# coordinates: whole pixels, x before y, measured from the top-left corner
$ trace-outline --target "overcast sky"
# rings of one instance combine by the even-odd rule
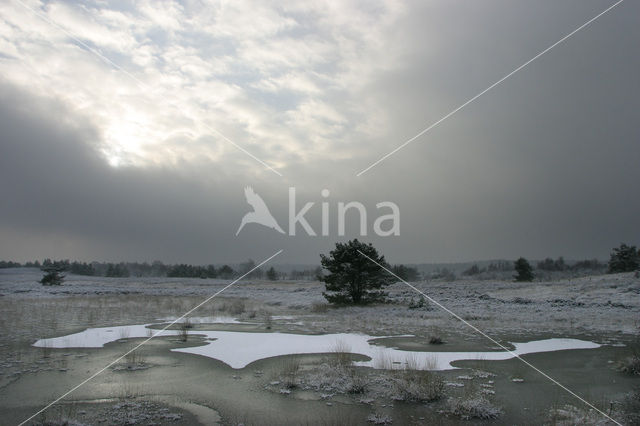
[[[390,261],[410,263],[526,257],[606,258],[611,248],[622,242],[640,244],[640,25],[640,2],[627,0],[363,175],[357,173],[613,4],[612,0],[512,0],[395,2],[357,1],[274,2],[258,1],[55,1],[5,0],[0,5],[0,258],[22,261],[47,257],[113,261],[123,260],[204,263],[239,262],[251,257],[258,262],[284,248],[274,263],[314,263],[339,240],[359,236],[358,222],[349,221],[346,237],[337,236],[337,202],[361,201],[367,208],[369,232],[380,213],[375,203],[391,200],[400,207],[400,236],[360,238],[374,243]],[[253,186],[283,228],[288,229],[288,187],[296,187],[298,205],[315,202],[306,218],[320,234],[320,202],[329,202],[330,236],[309,237],[299,228],[295,238],[251,223],[235,236],[242,216],[251,210],[244,197],[244,186]],[[330,197],[320,197],[321,189],[330,189]]]

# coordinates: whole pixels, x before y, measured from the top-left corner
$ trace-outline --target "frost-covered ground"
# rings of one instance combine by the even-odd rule
[[[123,360],[127,368],[115,367],[88,385],[85,390],[95,401],[115,397],[108,409],[131,399],[130,394],[143,394],[132,399],[142,406],[168,391],[171,395],[170,407],[157,408],[189,417],[189,413],[174,408],[194,401],[219,411],[223,418],[243,420],[228,423],[263,424],[262,412],[276,406],[282,416],[306,422],[313,416],[353,416],[354,424],[393,418],[396,424],[441,421],[442,412],[453,413],[445,425],[485,405],[488,412],[502,412],[499,422],[520,424],[534,414],[535,423],[541,423],[555,403],[579,405],[579,401],[561,398],[550,383],[514,360],[457,363],[463,370],[443,372],[441,401],[427,404],[399,402],[397,393],[432,385],[362,367],[350,367],[343,371],[331,366],[330,359],[303,358],[294,380],[284,372],[293,368],[277,358],[257,361],[241,370],[231,370],[224,364],[171,349],[205,347],[204,337],[183,344],[172,336],[146,346],[142,359]],[[62,287],[42,287],[39,269],[0,269],[0,400],[0,415],[22,420],[54,395],[58,395],[117,357],[136,340],[124,333],[104,348],[58,349],[32,346],[37,340],[79,333],[89,327],[110,327],[171,321],[230,283],[226,280],[163,278],[106,278],[68,275]],[[575,338],[602,344],[601,348],[532,355],[538,365],[592,401],[619,401],[638,381],[615,370],[615,362],[628,354],[640,327],[640,280],[631,273],[518,284],[507,280],[468,280],[419,282],[414,286],[503,344],[557,338]],[[194,335],[203,330],[295,333],[300,334],[359,333],[377,336],[414,335],[385,340],[382,344],[402,350],[483,351],[496,349],[495,345],[432,303],[418,304],[419,296],[402,282],[389,287],[390,303],[364,307],[331,308],[322,299],[323,284],[304,281],[240,281],[190,315]],[[212,326],[204,318],[233,318]],[[443,345],[429,345],[432,336],[441,338]],[[90,408],[88,415],[99,418],[105,414]],[[288,379],[297,385],[291,390],[282,386]],[[169,379],[172,384],[169,392],[164,386]],[[464,397],[475,388],[474,398]],[[270,424],[286,424],[275,418]],[[479,370],[492,372],[478,377]],[[524,397],[528,407],[520,407]]]
[[[469,322],[488,332],[513,335],[526,334],[578,335],[584,333],[636,334],[640,326],[640,280],[631,273],[622,274],[591,276],[546,282],[520,283],[509,281],[483,281],[461,280],[450,282],[437,281],[415,283],[416,287]],[[401,282],[388,288],[391,303],[374,307],[358,307],[324,310],[321,283],[302,281],[295,282],[239,281],[218,296],[218,300],[236,298],[268,310],[272,315],[293,313],[303,318],[304,327],[310,331],[333,332],[358,331],[374,335],[408,333],[445,333],[454,331],[474,333],[469,328],[432,303],[413,309],[409,309],[421,296]],[[221,289],[231,281],[225,280],[170,278],[111,278],[68,275],[62,287],[44,287],[37,282],[42,274],[38,269],[0,269],[0,297],[8,298],[47,299],[54,297],[107,295],[122,296],[191,296],[194,304]],[[160,306],[156,316],[148,319],[154,320],[167,314]]]

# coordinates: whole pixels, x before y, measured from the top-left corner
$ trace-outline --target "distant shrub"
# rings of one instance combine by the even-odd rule
[[[516,281],[521,282],[528,282],[532,281],[534,277],[531,266],[525,258],[521,257],[515,261],[514,265],[517,275],[514,277]]]
[[[610,260],[608,266],[609,273],[629,272],[637,270],[640,266],[640,254],[635,246],[628,246],[623,243],[618,248],[614,248],[610,256]]]
[[[49,267],[43,268],[44,274],[43,278],[39,281],[42,285],[47,286],[57,286],[62,285],[64,280],[65,276],[61,274],[61,270],[56,267],[53,266]]]
[[[600,270],[606,268],[607,265],[603,263],[596,259],[587,259],[585,260],[578,261],[571,266],[571,270]]]
[[[443,268],[441,269],[436,271],[432,274],[431,278],[434,279],[441,279],[445,281],[455,281],[457,277],[456,277],[455,273],[447,268]]]
[[[429,344],[438,345],[442,344],[444,343],[443,339],[439,336],[431,336],[429,340]]]
[[[487,269],[490,272],[511,271],[513,270],[513,264],[512,262],[504,261],[496,261],[498,262],[494,262],[490,263]]]
[[[550,258],[546,258],[546,259],[542,261],[537,263],[537,269],[548,271],[563,271],[568,268],[562,256],[558,258],[558,259],[554,260]]]
[[[228,265],[223,265],[218,271],[218,276],[223,279],[229,279],[234,275],[235,271]]]
[[[271,268],[267,270],[266,275],[267,279],[273,281],[277,280],[278,278],[278,274],[274,267],[271,267]]]
[[[96,273],[95,268],[91,264],[74,261],[69,266],[69,272],[78,275],[94,276]]]
[[[403,265],[395,265],[390,269],[396,276],[405,281],[412,282],[416,281],[421,277],[416,267],[410,267]]]
[[[473,265],[464,271],[463,270],[463,275],[470,276],[476,275],[482,272],[484,272],[484,269],[481,270],[478,266],[479,265],[475,264]]]
[[[108,277],[129,277],[130,273],[127,267],[124,263],[119,263],[121,264],[109,264],[106,271],[105,276]]]
[[[408,306],[409,309],[416,309],[429,308],[428,304],[423,297],[418,297],[417,301],[413,298],[411,298],[411,299]]]

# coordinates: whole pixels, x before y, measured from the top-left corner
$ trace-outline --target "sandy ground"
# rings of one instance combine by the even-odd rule
[[[394,424],[469,424],[446,413],[446,399],[430,404],[399,402],[379,391],[370,390],[366,396],[323,392],[312,380],[328,359],[316,356],[303,356],[299,386],[288,394],[269,384],[280,379],[283,361],[279,358],[260,361],[236,371],[214,360],[168,351],[180,344],[197,345],[197,339],[184,343],[163,337],[145,347],[144,363],[150,368],[109,370],[47,413],[49,421],[67,417],[83,424],[150,424],[210,424],[219,420],[224,424],[316,424],[367,423],[367,419],[394,419]],[[148,323],[163,318],[180,315],[230,282],[222,280],[150,278],[112,278],[68,276],[63,287],[45,288],[36,281],[42,276],[38,269],[0,269],[0,414],[7,424],[16,424],[123,353],[135,340],[125,339],[94,350],[35,348],[31,346],[38,339],[69,334],[90,327]],[[605,410],[640,382],[615,370],[614,365],[636,348],[640,321],[640,280],[632,274],[616,274],[534,283],[459,280],[451,283],[439,281],[415,283],[423,292],[502,343],[552,337],[575,337],[607,345],[600,349],[526,356]],[[410,306],[419,296],[402,282],[389,287],[391,303],[369,307],[327,308],[321,295],[323,284],[313,282],[268,282],[240,281],[197,312],[193,316],[228,314],[257,324],[220,324],[216,329],[264,332],[267,321],[275,331],[303,333],[361,332],[373,335],[413,334],[415,338],[390,340],[387,344],[413,350],[428,350],[428,338],[439,335],[446,343],[443,350],[491,350],[496,346],[433,304],[411,310]],[[494,391],[485,393],[504,413],[492,423],[519,424],[540,424],[550,409],[565,403],[582,406],[517,360],[494,362],[466,361],[455,364],[465,369],[443,374],[448,384],[447,395],[452,398],[483,389]],[[384,385],[385,378],[363,368],[368,380]],[[493,378],[474,375],[476,371],[491,372]],[[284,320],[272,319],[282,315],[296,318]],[[116,414],[129,413],[124,420]],[[523,377],[524,383],[511,381]]]

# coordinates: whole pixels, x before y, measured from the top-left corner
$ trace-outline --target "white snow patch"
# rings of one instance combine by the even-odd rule
[[[275,332],[271,333],[195,330],[188,334],[203,335],[209,340],[205,345],[194,347],[172,349],[172,351],[201,355],[222,361],[234,369],[240,369],[255,361],[271,357],[298,354],[331,353],[338,343],[346,343],[351,353],[365,355],[371,359],[367,361],[355,362],[356,365],[372,367],[379,365],[393,365],[398,368],[403,368],[404,364],[409,358],[419,366],[427,366],[434,370],[443,370],[454,369],[452,362],[462,360],[504,360],[530,353],[545,352],[574,349],[592,349],[602,346],[592,342],[575,339],[557,338],[521,343],[513,343],[515,348],[512,352],[502,351],[474,352],[431,352],[407,351],[370,344],[372,340],[380,339],[380,336],[372,336],[364,334],[346,333],[317,335],[307,335]],[[60,337],[38,340],[33,346],[53,348],[98,348],[107,343],[126,338],[148,337],[159,330],[148,328],[151,324],[112,327],[90,328],[81,332]],[[179,334],[179,330],[165,330],[158,336],[167,336]]]
[[[255,322],[242,321],[234,317],[226,316],[210,316],[208,317],[196,317],[182,318],[178,323],[188,322],[192,324],[259,324]],[[159,318],[158,321],[169,322],[177,321],[178,317]]]
[[[127,338],[133,338],[148,337],[160,331],[149,328],[152,324],[144,324],[142,325],[134,325],[96,328],[90,328],[83,331],[65,336],[38,340],[33,346],[39,347],[56,348],[98,348],[102,347],[107,343]],[[166,330],[157,335],[161,336],[178,335],[178,330]]]

